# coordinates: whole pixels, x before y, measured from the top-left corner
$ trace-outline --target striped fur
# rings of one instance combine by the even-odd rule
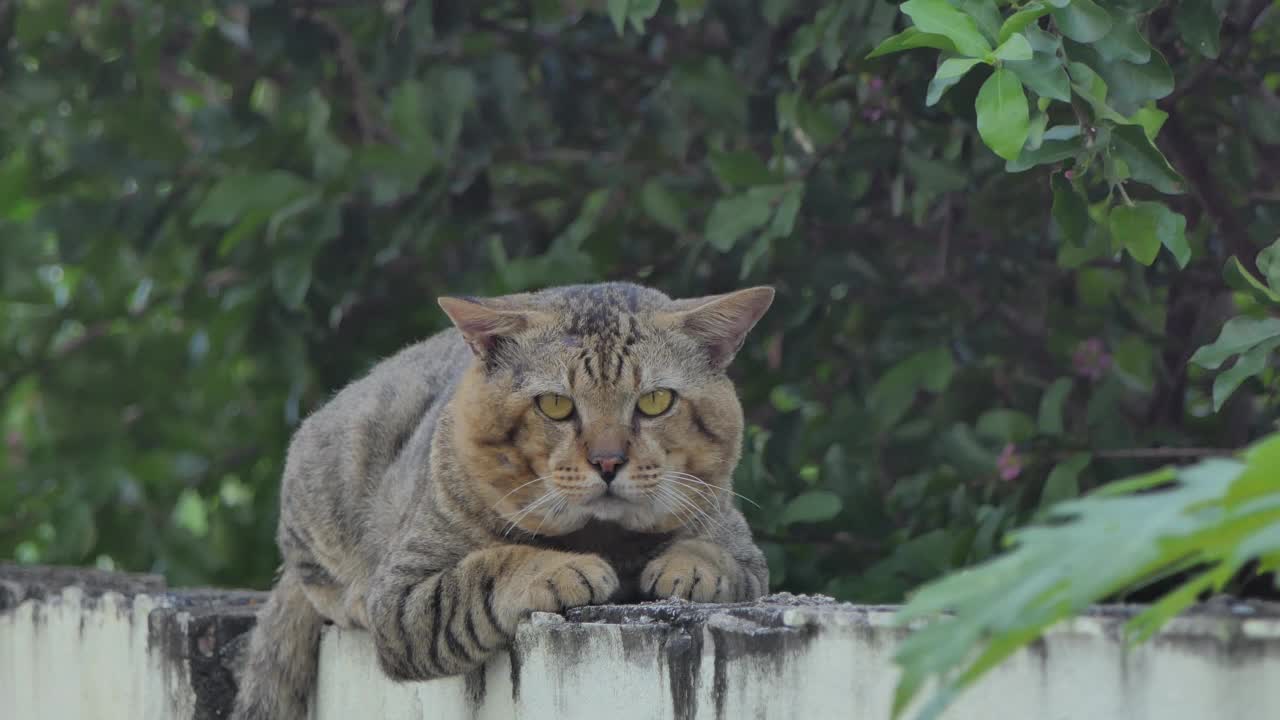
[[[742,410],[724,370],[772,299],[772,290],[758,288],[710,298],[674,301],[653,290],[623,283],[569,287],[492,299],[441,299],[455,326],[383,361],[305,420],[291,443],[284,472],[278,540],[283,569],[253,632],[233,719],[303,720],[313,689],[320,626],[326,621],[371,631],[382,671],[396,680],[420,680],[466,673],[509,644],[516,625],[532,611],[556,612],[578,605],[674,596],[700,601],[734,601],[759,597],[768,587],[768,569],[732,499],[731,476],[741,452]],[[639,396],[656,388],[673,389],[678,400],[659,417],[641,416],[634,407]],[[549,391],[572,398],[576,412],[557,422],[538,411],[535,398]],[[589,460],[595,448],[624,452],[626,460],[610,483]]]

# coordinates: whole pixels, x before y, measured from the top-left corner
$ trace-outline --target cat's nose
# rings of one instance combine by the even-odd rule
[[[592,455],[588,458],[591,464],[597,468],[602,479],[607,483],[611,483],[616,476],[617,470],[628,461],[624,454],[610,454]]]

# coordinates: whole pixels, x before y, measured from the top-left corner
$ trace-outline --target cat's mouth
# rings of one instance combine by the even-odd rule
[[[603,520],[617,520],[629,511],[634,510],[635,506],[634,502],[619,495],[610,488],[585,504],[586,508],[597,518]]]

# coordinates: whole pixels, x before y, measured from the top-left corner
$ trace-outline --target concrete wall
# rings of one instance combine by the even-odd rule
[[[380,675],[367,634],[329,628],[324,635],[314,720],[358,718],[609,719],[834,718],[886,720],[897,674],[890,657],[902,631],[889,626],[893,608],[852,606],[823,599],[777,595],[755,604],[719,606],[666,603],[577,609],[562,616],[538,614],[520,628],[513,648],[470,676],[413,684],[394,684]],[[57,718],[224,718],[234,691],[234,664],[261,593],[165,590],[159,578],[0,565],[0,719]],[[991,674],[945,715],[954,720],[1029,720],[1229,720],[1280,717],[1280,614],[1265,606],[1219,604],[1178,619],[1152,642],[1126,653],[1118,631],[1134,608],[1106,608],[1065,624]]]

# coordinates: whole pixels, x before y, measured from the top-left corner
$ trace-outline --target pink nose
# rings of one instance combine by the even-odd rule
[[[589,458],[590,462],[599,469],[604,480],[607,482],[611,481],[616,473],[617,468],[626,463],[626,456],[619,454],[610,454],[608,455],[593,456]]]

